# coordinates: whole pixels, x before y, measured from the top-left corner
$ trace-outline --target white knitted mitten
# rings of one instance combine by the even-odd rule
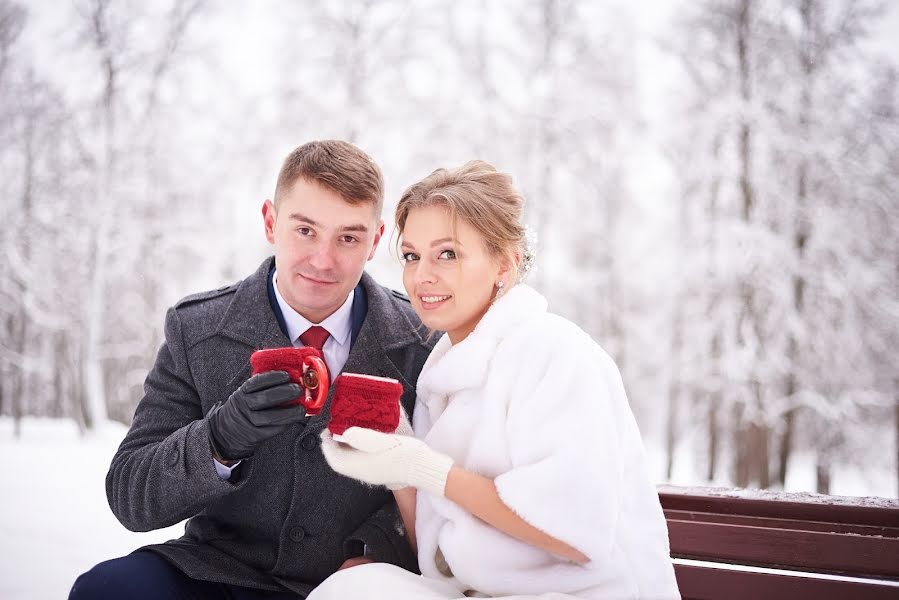
[[[405,411],[401,405],[400,410],[400,416],[398,425],[394,433],[399,435],[408,436],[415,436],[414,431]]]
[[[395,434],[388,434],[365,428],[351,427],[344,432],[341,437],[343,444],[334,441],[327,430],[322,433],[322,451],[329,465],[338,473],[373,485],[387,485],[393,488],[411,486],[443,497],[448,474],[453,464],[452,458],[433,450],[417,438]]]

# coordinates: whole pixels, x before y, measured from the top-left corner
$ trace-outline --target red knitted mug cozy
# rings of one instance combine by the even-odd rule
[[[343,373],[335,379],[331,411],[331,420],[328,427],[332,434],[341,436],[347,428],[354,426],[363,427],[387,433],[393,433],[399,425],[400,398],[403,392],[403,386],[395,379],[352,373]]]
[[[251,355],[250,360],[253,375],[270,371],[284,371],[288,373],[291,381],[303,387],[303,361],[306,357],[313,356],[323,359],[322,353],[317,349],[310,347],[285,347],[280,348],[257,350]],[[302,400],[302,396],[290,402],[300,404]],[[326,379],[324,386],[329,385]]]

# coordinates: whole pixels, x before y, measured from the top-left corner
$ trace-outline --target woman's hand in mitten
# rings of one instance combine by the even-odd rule
[[[364,428],[351,427],[342,434],[342,443],[336,442],[328,431],[322,433],[322,451],[329,465],[338,473],[373,485],[384,485],[394,489],[411,486],[443,497],[448,474],[453,464],[452,458],[433,450],[422,441],[413,437],[396,434],[387,434]]]

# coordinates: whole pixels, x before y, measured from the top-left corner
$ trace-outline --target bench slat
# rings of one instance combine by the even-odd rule
[[[723,488],[681,487],[661,484],[658,488],[660,500],[664,509],[702,513],[748,516],[779,519],[861,525],[899,529],[899,499],[845,497],[806,493],[782,493],[754,490],[738,490]]]
[[[672,556],[751,565],[881,577],[899,578],[899,539],[852,534],[775,528],[676,520],[669,520],[668,525]]]
[[[747,572],[704,566],[675,564],[675,571],[682,600],[751,600],[785,598],[814,598],[818,600],[895,600],[899,595],[899,587],[874,581],[849,581],[769,573]]]
[[[675,510],[665,509],[664,513],[667,520],[687,521],[754,526],[775,529],[789,529],[863,535],[864,536],[878,536],[894,538],[899,538],[899,528],[881,526],[844,523],[822,522],[806,520],[785,519],[728,514]]]

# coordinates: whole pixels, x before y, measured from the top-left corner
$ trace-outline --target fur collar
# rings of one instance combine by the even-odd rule
[[[446,406],[449,396],[462,390],[479,387],[485,382],[491,358],[500,342],[511,333],[526,325],[527,321],[547,312],[547,300],[533,288],[519,283],[510,289],[493,304],[469,336],[457,344],[452,345],[447,334],[441,337],[424,366],[418,381],[418,400],[427,406],[432,419],[442,413]]]

